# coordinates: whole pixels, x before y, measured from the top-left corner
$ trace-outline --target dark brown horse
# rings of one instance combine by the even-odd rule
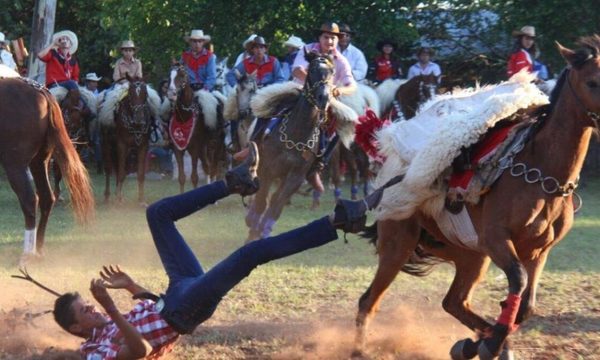
[[[258,175],[261,181],[261,186],[250,207],[246,219],[246,223],[249,228],[248,240],[253,240],[269,236],[275,223],[280,216],[284,207],[303,182],[318,149],[319,128],[326,117],[326,113],[332,88],[331,81],[334,69],[331,58],[310,53],[305,55],[309,62],[308,73],[304,87],[300,95],[293,97],[293,103],[285,104],[291,108],[283,118],[281,123],[274,133],[263,141],[259,149],[260,157],[265,160],[261,161],[258,170]],[[271,186],[275,181],[280,181],[277,189],[271,197],[267,209],[267,200]]]
[[[414,77],[395,88],[399,83],[392,81],[387,81],[383,83],[376,89],[382,103],[382,113],[385,118],[389,117],[393,121],[407,120],[414,117],[420,106],[435,95],[437,91],[439,80],[435,75],[419,75]],[[394,96],[390,97],[390,91],[394,91]]]
[[[169,120],[183,123],[193,118],[194,124],[189,141],[185,147],[181,149],[171,138],[171,141],[178,167],[178,179],[180,186],[180,192],[184,192],[185,176],[183,157],[186,150],[190,154],[192,166],[191,181],[194,188],[198,186],[199,177],[197,170],[198,161],[200,161],[208,183],[215,180],[223,175],[226,161],[225,136],[224,122],[222,114],[223,103],[213,94],[206,92],[197,96],[205,96],[204,106],[209,102],[213,113],[207,116],[209,109],[203,109],[203,102],[197,98],[189,82],[188,74],[182,65],[178,64],[171,69],[169,89],[170,95],[176,98],[173,110],[173,117]],[[209,116],[216,124],[207,124]]]
[[[491,359],[499,355],[503,358],[510,358],[507,336],[532,314],[535,306],[537,286],[549,252],[569,231],[573,223],[573,192],[587,152],[592,132],[597,131],[600,112],[600,36],[592,36],[580,40],[581,48],[574,52],[559,45],[559,51],[572,67],[564,71],[550,99],[550,105],[531,111],[526,115],[538,117],[534,133],[521,152],[511,159],[509,168],[477,205],[467,205],[479,239],[477,250],[466,249],[452,244],[432,219],[418,212],[410,218],[402,221],[387,220],[377,223],[379,264],[374,280],[360,299],[357,320],[356,354],[362,354],[368,324],[378,306],[384,293],[399,271],[423,275],[427,267],[440,259],[453,262],[456,268],[455,278],[442,304],[444,309],[468,327],[479,334],[478,340],[465,339],[456,343],[451,350],[452,359],[469,359],[479,355],[481,359]],[[502,270],[508,278],[508,297],[502,304],[502,311],[496,323],[492,324],[471,310],[471,299],[475,285],[483,279],[491,260]]]
[[[38,84],[21,78],[5,78],[0,80],[0,161],[6,173],[10,185],[17,195],[25,218],[25,257],[42,253],[46,226],[55,200],[49,181],[48,168],[50,159],[53,155],[66,180],[67,186],[71,194],[71,204],[78,220],[84,222],[92,218],[94,213],[94,201],[86,169],[80,161],[67,133],[59,105],[51,94]],[[35,193],[26,174],[29,166],[36,189]],[[36,230],[36,209],[39,202],[40,220]]]
[[[119,202],[123,200],[122,188],[127,174],[126,169],[127,157],[131,149],[135,149],[137,153],[137,166],[138,200],[140,204],[144,205],[145,158],[148,151],[150,133],[154,120],[148,88],[142,78],[131,78],[127,75],[128,84],[126,96],[119,101],[114,112],[114,123],[103,122],[101,126],[102,140],[102,147],[105,175],[105,190],[104,194],[105,202],[108,202],[110,195],[110,177],[114,168],[116,168],[116,195]],[[115,92],[120,90],[115,88]]]

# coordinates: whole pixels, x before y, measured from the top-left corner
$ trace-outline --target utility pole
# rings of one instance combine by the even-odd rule
[[[37,56],[38,52],[50,44],[54,31],[57,0],[36,0],[36,3],[33,16],[32,32],[30,46],[30,55],[28,67],[28,77],[37,81],[43,84],[45,83],[45,64],[38,59]]]

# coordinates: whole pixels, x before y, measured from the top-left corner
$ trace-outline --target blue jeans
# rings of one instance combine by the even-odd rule
[[[163,199],[151,205],[147,210],[147,218],[150,230],[161,260],[169,278],[169,284],[165,295],[163,295],[164,307],[161,313],[164,319],[177,331],[182,334],[190,333],[199,325],[211,317],[222,298],[236,285],[247,276],[258,266],[267,262],[289,256],[305,250],[323,245],[337,239],[337,234],[328,217],[324,217],[309,224],[286,233],[252,242],[241,247],[205,273],[201,265],[175,226],[175,221],[185,217],[229,195],[228,189],[222,180],[182,194]]]
[[[66,88],[67,90],[71,90],[78,89],[78,83],[73,80],[66,80],[68,81],[59,82],[55,82],[48,85],[47,88],[49,88],[49,89],[54,87],[59,86]]]

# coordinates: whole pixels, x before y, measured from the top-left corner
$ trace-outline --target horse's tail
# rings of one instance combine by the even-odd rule
[[[87,170],[81,161],[68,135],[60,107],[56,101],[46,93],[46,99],[48,103],[48,108],[49,125],[48,134],[50,143],[54,145],[54,151],[53,155],[59,166],[68,188],[71,195],[71,203],[77,220],[81,223],[86,223],[93,219],[95,211],[95,203]]]
[[[447,261],[427,252],[424,246],[440,248],[444,246],[444,244],[434,239],[422,228],[419,241],[419,244],[411,255],[406,263],[402,266],[401,271],[414,276],[423,277],[429,275],[433,269],[434,266]],[[377,224],[376,221],[373,225],[369,226],[361,233],[361,237],[369,240],[369,242],[376,246],[378,237]]]

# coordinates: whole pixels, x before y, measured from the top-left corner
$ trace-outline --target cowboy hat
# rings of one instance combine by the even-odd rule
[[[195,29],[190,31],[190,35],[183,38],[187,41],[192,40],[203,40],[207,42],[211,41],[211,36],[207,35],[204,34],[203,30]]]
[[[258,36],[255,34],[251,34],[245,41],[244,39],[243,46],[245,49],[249,49],[248,46],[250,46],[252,41]]]
[[[291,35],[288,40],[285,41],[283,45],[293,47],[298,49],[304,46],[305,44],[300,37],[299,37],[292,35]]]
[[[351,29],[348,24],[344,24],[346,23],[340,25],[340,31],[343,33],[353,35],[355,34],[355,32],[351,30]]]
[[[315,31],[318,37],[319,36],[323,33],[329,33],[335,35],[339,37],[341,34],[340,29],[337,23],[333,22],[326,22],[322,24],[320,28],[315,30]]]
[[[98,77],[96,73],[94,72],[90,73],[87,73],[85,77],[85,80],[88,81],[100,81],[102,77]]]
[[[523,26],[520,30],[516,30],[512,32],[512,37],[526,36],[534,38],[536,37],[535,30],[536,29],[532,26]]]
[[[254,47],[259,45],[263,46],[268,47],[269,45],[262,36],[257,36],[247,45],[251,48],[255,48]]]
[[[6,38],[4,33],[2,32],[0,32],[0,43],[4,43],[6,42]]]
[[[77,51],[78,47],[78,39],[76,35],[76,34],[71,31],[67,30],[63,30],[56,33],[52,36],[52,43],[55,43],[58,38],[64,37],[68,37],[71,43],[71,47],[69,50],[70,53],[73,54]]]
[[[132,40],[123,40],[119,48],[120,50],[125,49],[132,49],[137,50],[137,48]]]
[[[435,53],[433,49],[426,47],[420,47],[417,51],[416,53],[417,57],[424,53],[426,53],[430,56],[434,56]]]
[[[382,52],[385,45],[389,45],[393,47],[394,51],[398,48],[397,43],[389,39],[384,39],[380,41],[379,40],[376,44],[376,47],[378,51]]]

